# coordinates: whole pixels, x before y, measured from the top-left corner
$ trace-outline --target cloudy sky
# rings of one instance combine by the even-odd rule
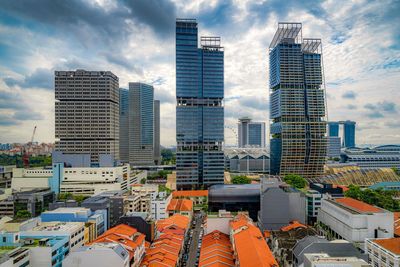
[[[155,97],[161,100],[161,143],[166,146],[175,145],[175,53],[174,28],[175,18],[198,18],[200,35],[221,36],[225,52],[225,123],[228,127],[225,132],[226,144],[235,144],[235,133],[229,127],[236,127],[237,117],[248,115],[255,120],[268,121],[268,47],[279,21],[303,22],[303,37],[321,38],[323,43],[325,74],[329,120],[355,120],[357,124],[357,144],[400,143],[400,0],[367,1],[363,0],[350,1],[330,0],[325,1],[233,0],[168,0],[164,1],[150,0],[40,0],[5,0],[0,2],[0,142],[20,142],[29,141],[33,127],[38,125],[36,141],[54,141],[54,70],[73,70],[77,69],[98,70],[110,70],[120,78],[120,87],[127,87],[129,81],[142,81],[155,85]]]

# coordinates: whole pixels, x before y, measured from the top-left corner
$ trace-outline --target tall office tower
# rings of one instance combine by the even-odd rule
[[[160,100],[154,100],[154,163],[157,165],[161,164],[161,157],[160,138]]]
[[[129,128],[128,124],[129,120],[129,90],[127,89],[120,88],[120,108],[119,112],[120,116],[119,138],[119,142],[120,160],[125,163],[129,162]]]
[[[329,136],[333,137],[334,135],[335,137],[339,136],[339,122],[328,122],[328,128]]]
[[[323,174],[327,151],[325,104],[325,91],[323,77],[322,52],[321,39],[314,39],[302,38],[302,23],[280,23],[269,48],[270,80],[270,97],[271,141],[270,174],[283,175],[291,173],[298,174],[310,180]]]
[[[56,150],[61,151],[67,154],[90,154],[92,165],[99,164],[102,155],[106,154],[112,157],[112,159],[119,159],[119,84],[118,77],[109,71],[93,71],[78,70],[74,71],[55,71],[55,126]]]
[[[154,131],[154,91],[153,86],[142,83],[129,83],[129,120],[128,124],[129,130],[129,163],[134,166],[145,166],[154,165],[154,153],[153,149]]]
[[[196,19],[177,19],[176,24],[176,95],[177,99],[176,118],[177,156],[176,162],[177,176],[177,185],[179,189],[206,187],[224,182],[224,155],[222,149],[224,137],[224,109],[222,104],[224,96],[224,51],[220,44],[220,37],[201,37],[201,47],[198,49],[198,32]]]
[[[347,120],[340,122],[344,125],[343,134],[343,147],[350,148],[355,147],[355,128],[356,122]]]
[[[239,119],[238,126],[238,145],[240,148],[249,147],[257,147],[264,148],[266,144],[265,143],[265,137],[266,133],[265,128],[265,122],[253,122],[249,117],[244,117]]]

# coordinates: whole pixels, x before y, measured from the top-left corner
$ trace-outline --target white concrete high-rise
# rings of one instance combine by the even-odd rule
[[[99,163],[102,154],[111,156],[113,160],[119,159],[119,82],[118,77],[109,71],[87,71],[79,69],[75,71],[55,71],[55,130],[56,146],[55,150],[64,152],[66,154],[91,154],[91,163],[95,165]]]

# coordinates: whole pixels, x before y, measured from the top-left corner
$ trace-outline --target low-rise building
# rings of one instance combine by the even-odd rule
[[[170,203],[172,199],[172,194],[169,193],[165,191],[160,191],[155,197],[151,199],[151,215],[153,219],[154,220],[158,220],[167,218],[169,216],[167,208],[168,208]]]
[[[330,199],[323,199],[318,215],[317,225],[321,233],[326,236],[329,240],[336,239],[344,239],[357,245],[361,249],[365,248],[363,244],[366,238],[389,238],[393,237],[394,214],[385,210],[351,198],[345,197],[344,198]]]
[[[6,248],[0,248],[1,249],[0,256],[0,267],[23,267],[30,266],[30,250],[27,248],[19,247],[15,247],[17,248],[4,249]]]
[[[208,203],[208,190],[186,190],[182,191],[175,191],[172,193],[172,197],[176,199],[190,199],[196,207],[196,205],[204,205]]]
[[[11,216],[13,217],[17,215],[19,211],[25,211],[29,212],[31,216],[35,217],[40,215],[42,211],[49,209],[49,204],[55,200],[55,193],[47,188],[43,188],[41,189],[37,189],[26,191],[15,192],[15,193],[7,197],[7,199],[0,201],[0,216]]]
[[[156,231],[155,223],[150,214],[146,212],[133,212],[131,213],[127,213],[119,219],[117,224],[125,224],[130,226],[136,229],[141,233],[145,234],[146,238],[146,241],[151,242],[153,241],[155,237]]]
[[[261,190],[260,210],[258,218],[258,225],[263,230],[277,230],[286,225],[291,221],[298,221],[304,225],[306,222],[306,201],[305,194],[291,187],[275,178],[269,179],[262,179]]]
[[[388,238],[386,239],[367,239],[365,242],[365,251],[368,255],[369,261],[373,266],[386,267],[400,267],[400,238]]]
[[[136,230],[136,229],[124,224],[120,224],[112,228],[107,231],[102,235],[95,240],[94,240],[92,244],[105,243],[113,242],[114,243],[120,244],[123,248],[127,250],[129,254],[129,262],[130,266],[135,267],[139,266],[141,262],[145,252],[145,236],[141,233]]]
[[[111,266],[116,267],[130,267],[130,261],[129,252],[120,244],[112,242],[107,243],[95,243],[88,246],[81,247],[76,252],[71,252],[69,256],[65,258],[62,264],[63,267],[92,266],[99,267],[107,267]]]
[[[161,266],[179,266],[181,262],[182,258],[184,242],[190,225],[190,219],[179,214],[174,215],[165,219],[157,221],[156,225],[157,233],[157,237],[146,251],[146,254],[141,264],[142,267]]]
[[[171,216],[175,214],[179,214],[185,216],[187,216],[191,221],[193,214],[193,203],[191,200],[185,199],[172,199],[167,207],[166,211],[168,212],[168,216]]]
[[[297,267],[303,266],[312,267],[320,266],[324,264],[328,264],[328,266],[336,266],[341,263],[346,266],[363,267],[369,266],[367,262],[367,258],[365,254],[363,254],[349,242],[344,240],[339,240],[329,241],[323,237],[315,236],[307,236],[297,242],[293,248],[293,257],[292,266]]]
[[[98,236],[104,233],[106,229],[105,219],[106,213],[104,210],[91,211],[89,208],[79,207],[72,208],[59,208],[55,210],[43,212],[41,215],[41,221],[44,222],[60,221],[61,222],[85,222],[85,231],[89,231],[88,236],[87,242],[90,242]],[[90,228],[93,223],[94,225],[94,233]]]

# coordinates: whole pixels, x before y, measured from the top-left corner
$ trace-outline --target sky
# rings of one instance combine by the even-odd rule
[[[120,87],[127,88],[129,82],[139,81],[151,84],[155,87],[155,98],[161,100],[161,144],[165,146],[175,146],[175,18],[196,18],[199,24],[199,35],[220,36],[225,50],[225,143],[230,146],[236,144],[237,119],[242,116],[248,116],[257,121],[269,122],[268,48],[279,22],[301,22],[303,26],[303,37],[321,38],[323,45],[323,59],[329,120],[352,120],[357,121],[356,144],[381,144],[400,143],[400,0],[369,1],[365,0],[348,1],[334,0],[319,1],[239,0],[118,0],[40,0],[6,0],[0,2],[0,143],[30,141],[33,129],[37,124],[35,140],[41,142],[54,142],[54,71],[83,69],[90,70],[110,70],[119,77]]]

